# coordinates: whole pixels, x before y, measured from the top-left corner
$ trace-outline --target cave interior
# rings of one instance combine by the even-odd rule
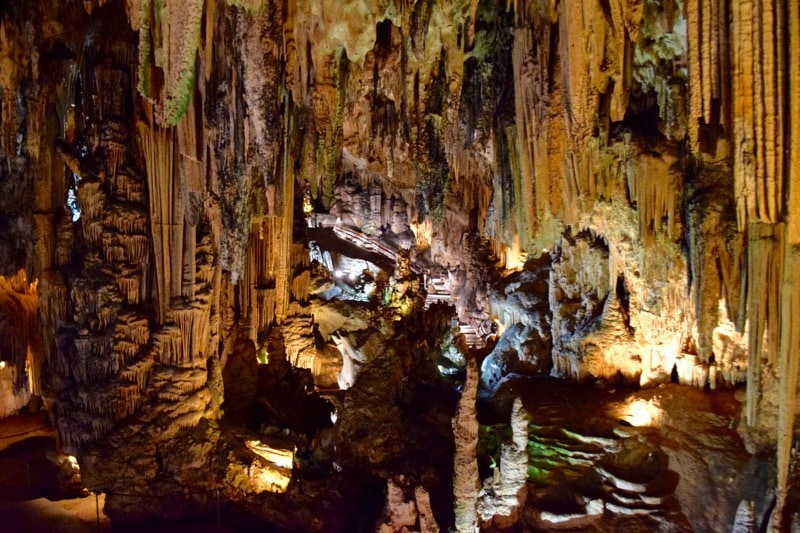
[[[103,493],[103,512],[114,525],[176,524],[214,515],[221,494],[244,526],[279,531],[736,531],[789,531],[800,526],[800,470],[796,464],[800,333],[800,141],[800,2],[784,0],[4,0],[0,13],[0,420],[43,411],[53,432],[51,458],[78,494]]]

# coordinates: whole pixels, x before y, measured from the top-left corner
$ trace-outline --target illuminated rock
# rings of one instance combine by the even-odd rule
[[[512,407],[510,424],[512,432],[512,438],[510,443],[501,444],[500,461],[493,473],[493,477],[485,480],[479,496],[478,511],[481,527],[487,527],[493,525],[501,529],[505,529],[513,525],[517,521],[521,508],[525,506],[526,494],[526,483],[528,475],[528,455],[527,451],[528,435],[528,421],[521,400],[516,398]]]
[[[248,423],[280,422],[314,440],[319,424],[299,422],[306,400],[272,413],[253,393],[260,369],[251,356],[256,348],[281,357],[302,398],[316,398],[310,379],[336,402],[345,469],[369,463],[371,489],[407,473],[387,459],[405,446],[407,424],[392,420],[442,384],[437,362],[470,404],[479,379],[488,398],[514,373],[538,373],[605,386],[657,387],[670,381],[714,391],[746,384],[741,431],[750,451],[777,450],[775,528],[788,527],[794,478],[792,458],[797,410],[800,211],[799,17],[796,0],[432,1],[349,0],[344,2],[236,0],[90,0],[61,4],[11,1],[0,7],[0,276],[0,417],[43,394],[63,450],[76,457],[86,481],[108,491],[109,516],[118,521],[192,515],[210,504],[200,496],[184,507],[154,503],[150,510],[115,494],[125,490],[193,492],[225,479],[227,467],[206,458],[220,447],[220,419],[249,411]],[[471,503],[473,407],[465,407],[439,436],[455,449],[459,489]],[[438,324],[438,301],[452,305],[464,336]],[[456,526],[471,529],[474,520],[459,507]],[[355,422],[354,415],[377,415],[374,429]],[[9,283],[20,269],[38,286]],[[624,502],[610,502],[605,512],[626,514]],[[427,513],[416,497],[419,529]],[[285,496],[308,503],[288,484]],[[432,478],[453,477],[441,465]],[[313,475],[332,476],[326,462]],[[380,446],[360,434],[372,429]],[[236,359],[241,338],[251,344]],[[619,418],[641,426],[638,414]]]

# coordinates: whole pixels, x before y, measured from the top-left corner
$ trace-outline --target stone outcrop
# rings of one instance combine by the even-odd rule
[[[375,530],[384,533],[411,531],[417,531],[421,533],[436,533],[439,528],[434,518],[430,505],[430,498],[428,492],[422,487],[417,487],[413,492],[413,497],[409,500],[405,499],[403,488],[389,479],[387,483],[386,505],[383,519]]]

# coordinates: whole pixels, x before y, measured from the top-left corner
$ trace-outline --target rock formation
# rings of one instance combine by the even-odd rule
[[[525,504],[528,461],[527,445],[528,441],[528,423],[521,400],[516,398],[512,407],[510,423],[512,434],[511,442],[502,444],[499,463],[494,470],[493,477],[486,480],[479,496],[478,511],[482,529],[492,524],[501,529],[507,529],[517,522],[519,516],[520,508]]]
[[[607,387],[653,387],[673,381],[699,389],[746,387],[740,433],[750,453],[775,456],[775,528],[788,527],[795,508],[794,440],[800,355],[800,256],[800,13],[796,0],[470,0],[316,0],[305,2],[269,0],[10,0],[0,5],[0,417],[43,399],[65,454],[76,457],[84,484],[106,493],[106,513],[117,523],[177,518],[208,511],[214,489],[275,525],[300,526],[278,513],[283,501],[304,508],[310,529],[343,528],[348,511],[381,522],[368,503],[354,503],[325,518],[334,505],[388,486],[387,527],[474,529],[478,482],[476,417],[503,404],[495,397],[516,374],[540,374]],[[291,450],[297,472],[245,445],[257,437],[277,437],[273,450]],[[412,521],[397,510],[413,498],[418,516]],[[142,507],[143,495],[173,495]],[[324,491],[330,499],[312,511],[314,496]],[[442,494],[455,474],[456,498]]]

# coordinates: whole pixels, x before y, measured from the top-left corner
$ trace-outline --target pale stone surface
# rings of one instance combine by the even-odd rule
[[[525,506],[528,459],[527,449],[528,437],[528,420],[521,401],[518,397],[514,402],[512,407],[510,424],[512,432],[511,442],[502,444],[499,464],[495,468],[493,478],[485,480],[479,495],[477,510],[482,528],[493,525],[501,529],[507,529],[517,522],[521,508]]]

